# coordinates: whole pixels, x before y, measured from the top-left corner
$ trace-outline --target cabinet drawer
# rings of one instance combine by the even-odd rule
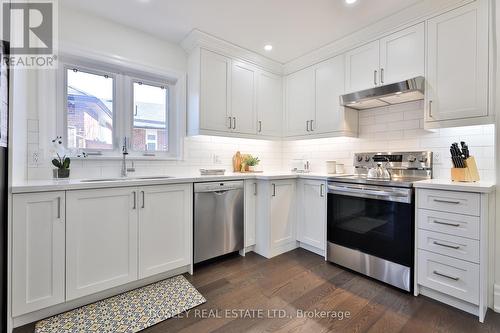
[[[435,290],[474,304],[479,304],[479,265],[433,253],[423,250],[418,250],[418,284]]]
[[[456,236],[465,237],[478,240],[480,233],[480,218],[476,216],[463,215],[422,209],[417,209],[417,224],[418,228],[444,233]]]
[[[479,241],[466,238],[449,235],[420,229],[418,232],[418,249],[427,250],[432,252],[449,256],[459,259],[465,260],[476,263],[479,263]]]
[[[476,193],[459,192],[436,190],[429,190],[423,189],[417,191],[418,199],[418,208],[428,209],[446,212],[478,216],[480,215],[480,195]]]

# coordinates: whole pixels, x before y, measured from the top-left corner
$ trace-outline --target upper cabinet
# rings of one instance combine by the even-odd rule
[[[424,23],[422,23],[397,32],[347,52],[346,57],[346,92],[353,92],[371,88],[377,86],[401,81],[418,76],[424,76],[425,67],[425,30]]]
[[[344,56],[341,55],[292,74],[286,78],[286,93],[285,120],[287,137],[315,137],[338,136],[356,136],[358,129],[358,116],[357,111],[342,107],[339,98],[345,92],[344,69]]]
[[[426,100],[425,125],[429,128],[448,126],[457,126],[471,124],[478,124],[492,121],[488,106],[488,89],[489,85],[488,68],[488,1],[476,1],[433,18],[427,22],[427,33],[428,45],[427,49]]]
[[[346,92],[348,93],[371,88],[379,84],[379,42],[378,40],[349,51],[345,53],[346,63]]]
[[[380,39],[380,58],[379,81],[382,85],[401,81],[418,76],[424,76],[425,68],[425,26],[423,22],[419,24],[392,34],[384,38]]]
[[[198,48],[189,55],[188,65],[188,135],[196,135],[200,134],[211,135],[238,136],[252,138],[281,138],[282,106],[282,98],[281,77],[277,76],[247,62],[234,59],[202,48]]]

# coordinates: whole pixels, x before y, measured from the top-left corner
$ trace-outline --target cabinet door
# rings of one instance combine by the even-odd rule
[[[488,116],[488,17],[486,1],[477,1],[428,20],[427,72],[426,107],[426,121],[434,121],[458,119],[483,116]]]
[[[344,79],[344,73],[345,67],[343,54],[319,64],[315,69],[316,91],[316,112],[315,121],[313,125],[313,131],[316,133],[323,133],[339,131],[344,127],[343,120],[343,108],[340,104],[340,96],[345,92]]]
[[[281,137],[282,133],[283,113],[283,107],[282,109],[283,99],[282,80],[280,76],[265,72],[260,72],[258,77],[257,104],[257,116],[258,114],[257,130],[258,134],[269,136]]]
[[[12,313],[14,317],[64,302],[65,298],[64,282],[65,272],[65,192],[44,192],[42,193],[19,194],[13,195],[12,266]]]
[[[257,186],[257,180],[245,180],[244,185],[245,190],[244,201],[244,226],[245,224],[244,233],[244,247],[255,245],[256,241],[256,214]]]
[[[345,53],[346,68],[345,72],[346,78],[346,92],[355,92],[373,87],[379,84],[379,42],[378,40],[349,51]]]
[[[257,130],[257,119],[255,98],[256,90],[256,76],[257,76],[255,68],[240,62],[233,62],[232,66],[231,83],[231,115],[233,118],[233,129],[235,132],[249,134],[256,134]]]
[[[164,185],[143,187],[139,189],[139,275],[140,279],[191,264],[192,236],[192,184],[180,184],[178,185]]]
[[[67,300],[71,300],[133,281],[137,279],[137,223],[138,219],[137,206],[137,189],[125,188],[67,191],[67,219],[66,296]]]
[[[295,180],[278,180],[271,183],[271,216],[270,220],[271,228],[271,247],[276,248],[296,240],[295,221],[296,208],[295,205],[295,188],[296,184]]]
[[[325,250],[326,210],[326,187],[325,182],[310,180],[299,180],[298,183],[298,229],[298,240],[301,242],[321,250]]]
[[[390,35],[380,40],[380,83],[385,84],[397,82],[419,76],[424,76],[425,66],[425,33],[424,22],[414,26]]]
[[[286,136],[294,136],[310,134],[309,122],[314,119],[315,101],[315,77],[314,68],[310,67],[290,75],[286,78]]]
[[[201,127],[207,130],[222,131],[226,132],[231,130],[229,120],[230,113],[229,106],[229,98],[230,76],[231,64],[230,59],[218,54],[205,50],[201,50],[201,108],[200,117]]]

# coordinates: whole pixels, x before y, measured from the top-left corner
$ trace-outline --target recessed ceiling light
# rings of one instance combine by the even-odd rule
[[[353,4],[358,0],[345,0],[346,4]]]
[[[270,44],[268,44],[264,46],[264,50],[267,51],[271,51],[273,48],[274,47]]]

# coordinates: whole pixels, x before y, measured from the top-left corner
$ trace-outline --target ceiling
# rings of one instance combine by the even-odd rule
[[[64,0],[63,5],[90,12],[96,15],[154,35],[178,44],[194,27],[198,29],[258,53],[281,63],[285,63],[410,6],[422,0],[358,0],[354,5],[347,5],[344,0],[84,0]],[[267,53],[263,48],[265,44],[273,44],[273,50]]]

